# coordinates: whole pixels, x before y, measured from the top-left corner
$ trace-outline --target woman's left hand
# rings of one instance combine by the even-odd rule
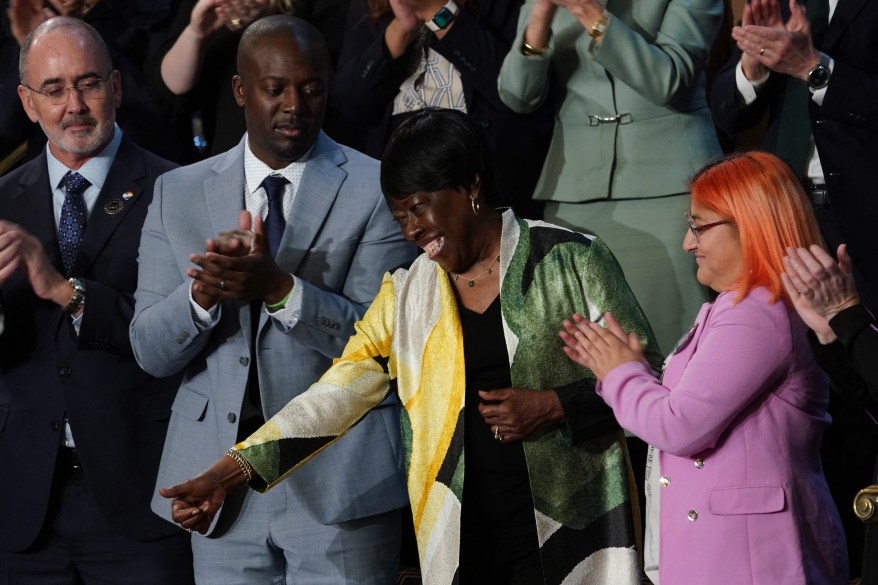
[[[508,442],[525,440],[540,432],[554,428],[563,420],[564,412],[557,394],[552,390],[537,390],[525,388],[510,388],[478,391],[482,401],[478,407],[481,415],[499,441]]]
[[[564,320],[563,325],[565,329],[559,333],[566,345],[563,349],[567,356],[577,363],[591,370],[599,380],[603,380],[610,371],[621,364],[629,362],[640,362],[644,360],[643,348],[636,333],[625,333],[609,312],[604,316],[607,324],[606,329],[598,324],[590,321],[577,314],[573,315],[573,321]]]

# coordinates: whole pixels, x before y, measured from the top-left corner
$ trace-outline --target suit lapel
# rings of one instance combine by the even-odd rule
[[[347,175],[339,166],[348,160],[338,145],[321,132],[304,172],[295,197],[276,259],[278,265],[288,272],[294,273],[298,270],[305,255],[311,247],[332,206]]]
[[[245,180],[244,175],[244,151],[246,139],[242,139],[238,146],[221,156],[213,167],[214,175],[206,179],[203,184],[203,195],[212,230],[206,237],[214,237],[221,232],[236,229],[241,211],[245,208],[244,203]],[[246,302],[234,302],[234,307],[240,327],[249,347],[253,332],[250,303]]]
[[[57,270],[63,273],[63,269],[57,239],[57,234],[52,196],[53,186],[49,184],[46,156],[45,152],[31,164],[28,170],[22,177],[17,190],[12,194],[8,208],[9,215],[4,218],[23,227],[38,239],[43,245],[48,257]]]
[[[828,27],[822,45],[820,48],[832,57],[831,51],[842,37],[849,26],[866,5],[869,0],[839,0]]]
[[[83,241],[79,250],[73,271],[75,275],[87,274],[89,269],[115,232],[133,207],[140,204],[146,185],[144,185],[145,171],[143,159],[139,150],[130,140],[123,136],[119,149],[114,159],[101,191],[89,216]]]
[[[224,231],[237,229],[239,216],[244,207],[244,173],[243,152],[244,144],[242,140],[238,146],[221,157],[212,168],[216,174],[203,181],[204,190],[203,194],[213,232],[209,237],[213,237]]]

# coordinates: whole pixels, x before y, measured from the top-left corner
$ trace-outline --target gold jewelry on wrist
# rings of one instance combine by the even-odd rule
[[[225,455],[233,459],[240,467],[245,479],[245,483],[249,484],[252,478],[252,467],[240,453],[240,452],[231,447],[229,450],[225,452]]]
[[[522,55],[527,56],[539,56],[544,54],[548,49],[548,47],[538,48],[532,46],[525,41],[524,40],[520,49]]]
[[[605,11],[588,32],[589,36],[596,42],[598,42],[604,33],[610,20],[610,16],[609,12]]]

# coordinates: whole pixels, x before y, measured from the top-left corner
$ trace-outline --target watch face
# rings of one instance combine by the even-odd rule
[[[451,21],[453,19],[454,15],[448,8],[443,6],[433,17],[432,20],[440,29],[446,28]]]
[[[829,69],[821,64],[809,72],[808,82],[811,87],[817,88],[821,88],[827,85],[829,77]]]

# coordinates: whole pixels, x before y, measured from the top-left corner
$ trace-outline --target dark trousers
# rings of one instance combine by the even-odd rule
[[[98,507],[84,472],[80,469],[75,471],[59,466],[53,491],[53,500],[43,528],[38,539],[30,549],[20,553],[0,552],[0,585],[144,585],[151,584],[174,585],[190,585],[194,584],[190,535],[185,532],[158,540],[145,542],[132,540],[120,534],[108,524]]]

